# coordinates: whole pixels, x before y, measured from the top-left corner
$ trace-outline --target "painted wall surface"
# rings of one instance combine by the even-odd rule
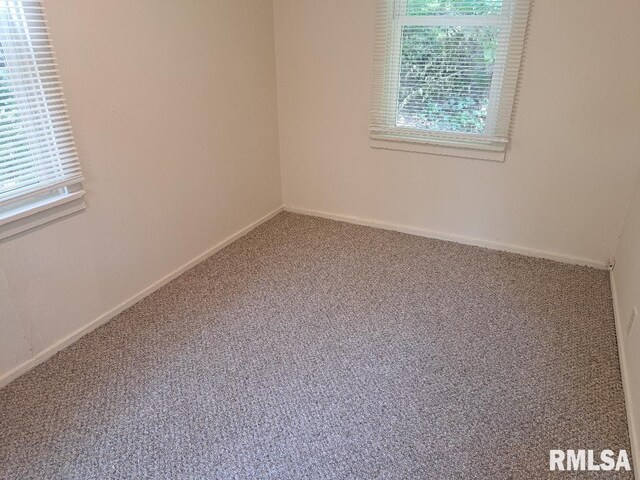
[[[158,0],[44,0],[82,165],[86,174],[87,210],[0,243],[0,377],[47,347],[125,301],[222,240],[235,233],[281,205],[272,2],[248,0],[192,1]]]
[[[623,370],[627,403],[628,419],[631,429],[634,458],[640,458],[640,447],[638,435],[640,431],[640,369],[640,317],[635,319],[630,331],[627,331],[634,307],[640,311],[640,181],[638,183],[635,194],[628,212],[620,238],[616,254],[616,264],[612,274],[616,305],[619,339],[619,349],[622,356]]]
[[[534,1],[512,142],[504,163],[370,148],[368,133],[374,41],[375,2],[362,0],[274,0],[281,162],[284,204],[290,207],[354,217],[549,252],[605,264],[614,249],[639,168],[637,159],[640,152],[640,60],[637,49],[640,44],[640,3],[635,0],[621,0],[604,4],[598,0]]]

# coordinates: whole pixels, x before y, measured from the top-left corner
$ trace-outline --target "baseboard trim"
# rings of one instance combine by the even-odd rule
[[[622,382],[625,400],[628,427],[635,478],[640,478],[640,445],[634,429],[634,411],[630,394],[630,387],[628,369],[626,358],[626,350],[623,333],[624,330],[618,304],[618,297],[613,270],[610,274],[610,282],[611,286],[618,351]]]
[[[345,215],[337,214],[285,205],[284,210],[288,212],[324,218],[339,221],[389,230],[430,238],[454,242],[462,244],[519,254],[531,257],[547,259],[563,263],[590,267],[602,270],[608,269],[608,263],[596,260],[576,257],[502,243],[454,234],[444,233],[421,228]]]
[[[284,208],[281,206],[210,248],[162,278],[107,312],[41,351],[33,357],[0,376],[0,388],[4,387],[17,378],[53,356],[85,335],[89,333],[152,293],[222,249],[248,233],[252,230],[281,212]]]

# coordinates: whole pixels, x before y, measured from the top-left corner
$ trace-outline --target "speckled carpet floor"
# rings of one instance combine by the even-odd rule
[[[298,215],[282,213],[0,391],[0,478],[157,478],[440,479],[565,478],[548,470],[549,449],[590,448],[629,449],[608,276],[607,272]]]

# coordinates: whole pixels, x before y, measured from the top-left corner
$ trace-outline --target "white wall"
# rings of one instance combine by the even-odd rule
[[[102,315],[219,242],[281,205],[278,144],[272,4],[268,1],[242,0],[107,0],[45,0],[46,7],[82,163],[86,175],[87,211],[0,243],[0,377],[65,336]]]
[[[640,317],[635,319],[632,329],[627,335],[627,329],[634,307],[640,308],[640,181],[639,181],[621,233],[616,254],[616,265],[612,273],[614,300],[616,304],[618,338],[625,385],[625,392],[627,401],[628,421],[631,427],[634,459],[640,458],[640,447],[638,435],[640,434],[640,391]],[[640,160],[640,156],[635,159]]]
[[[640,41],[640,1],[620,0],[604,4],[599,0],[538,0],[534,3],[513,140],[505,163],[373,149],[369,147],[368,129],[373,59],[375,0],[274,0],[275,14],[281,162],[284,204],[290,207],[356,217],[532,249],[604,263],[613,252],[638,169],[640,146],[640,57],[636,52]]]

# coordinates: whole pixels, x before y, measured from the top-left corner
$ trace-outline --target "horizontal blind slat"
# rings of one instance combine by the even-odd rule
[[[72,148],[75,149],[75,145],[73,139],[66,139],[68,140],[54,142],[42,141],[37,144],[30,144],[28,148],[18,149],[14,149],[9,153],[2,152],[0,159],[0,172],[21,164],[31,157],[39,158],[45,155],[51,156],[55,155],[59,155]]]

